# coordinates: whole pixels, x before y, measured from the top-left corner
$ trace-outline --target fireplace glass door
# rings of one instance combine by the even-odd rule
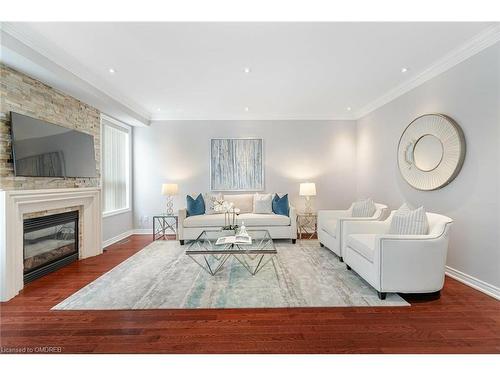
[[[55,270],[77,259],[78,259],[78,211],[74,211],[65,213],[24,220],[24,281],[28,282]]]

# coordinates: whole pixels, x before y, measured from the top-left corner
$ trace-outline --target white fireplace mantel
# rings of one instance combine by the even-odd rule
[[[6,301],[17,295],[24,285],[23,278],[23,215],[30,213],[80,206],[80,218],[82,233],[82,239],[80,243],[79,254],[80,259],[102,254],[101,231],[101,194],[99,188],[73,188],[71,189],[16,190],[0,191],[0,301]]]

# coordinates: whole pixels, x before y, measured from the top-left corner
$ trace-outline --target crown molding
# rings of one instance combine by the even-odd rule
[[[24,45],[80,79],[105,95],[119,103],[142,118],[149,120],[151,117],[151,113],[131,99],[108,88],[104,88],[92,79],[93,73],[89,71],[86,67],[79,63],[72,57],[62,50],[58,51],[60,56],[56,56],[52,51],[44,46],[50,43],[35,42],[35,37],[30,33],[13,23],[9,22],[0,22],[0,30],[4,32]],[[38,40],[43,39],[39,36],[35,36]]]
[[[450,69],[462,62],[500,41],[500,25],[495,25],[486,29],[462,45],[440,59],[416,76],[397,86],[356,112],[355,117],[358,120],[377,109],[419,86]]]
[[[167,121],[354,121],[357,119],[352,116],[319,116],[315,115],[307,116],[274,116],[264,115],[260,116],[256,115],[250,116],[229,116],[219,115],[221,116],[199,117],[187,117],[161,116],[153,116],[150,121],[152,122]]]

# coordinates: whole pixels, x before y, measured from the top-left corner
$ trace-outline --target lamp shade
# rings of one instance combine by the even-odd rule
[[[316,196],[316,188],[315,183],[301,183],[300,186],[299,195],[302,196]]]
[[[172,184],[168,183],[162,185],[162,195],[167,195],[171,196],[173,195],[177,195],[178,191],[178,185],[176,184]]]

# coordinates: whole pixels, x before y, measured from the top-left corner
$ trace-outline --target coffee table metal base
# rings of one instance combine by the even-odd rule
[[[192,242],[186,252],[189,257],[210,275],[215,276],[222,268],[231,256],[235,258],[251,275],[255,275],[270,262],[277,253],[276,248],[270,235],[267,230],[248,230],[248,234],[252,239],[251,243],[245,244],[221,244],[217,245],[217,238],[228,235],[234,235],[235,231],[217,230],[205,230],[200,234],[196,240]]]
[[[253,257],[249,256],[251,255],[233,254],[233,257],[246,269],[247,269],[250,274],[254,276],[266,265],[274,259],[275,253],[271,254],[263,254],[261,253]]]
[[[230,257],[233,256],[252,276],[256,275],[265,266],[271,261],[272,261],[277,252],[273,251],[269,251],[261,250],[253,255],[251,250],[245,254],[232,254],[230,253],[222,254],[216,251],[192,251],[187,255],[204,270],[212,276],[214,276],[219,272]]]
[[[207,255],[205,251],[204,254],[188,254],[188,256],[204,270],[212,276],[215,276],[222,268],[226,261],[230,258],[232,254],[226,254],[219,256],[212,254],[208,254]]]

